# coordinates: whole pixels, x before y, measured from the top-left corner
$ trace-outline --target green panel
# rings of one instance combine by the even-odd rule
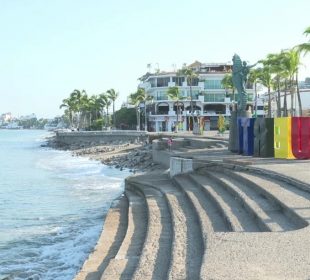
[[[255,122],[254,129],[254,156],[267,157],[274,157],[274,140],[273,142],[274,136],[274,119],[270,118],[257,118]]]
[[[274,119],[272,118],[264,118],[265,122],[265,144],[264,142],[261,148],[261,152],[260,153],[262,157],[274,157]]]
[[[263,118],[256,118],[254,125],[254,156],[259,157],[260,155],[260,140],[261,142],[260,132],[262,125]]]

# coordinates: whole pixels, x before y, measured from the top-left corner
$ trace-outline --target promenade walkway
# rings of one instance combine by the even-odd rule
[[[182,174],[170,178],[168,171],[160,170],[127,178],[125,194],[112,208],[107,217],[102,238],[88,262],[93,265],[85,264],[76,279],[234,279],[310,279],[310,184],[310,162],[246,157],[230,153],[222,145],[202,149],[184,148],[170,152],[166,151],[169,155],[192,158],[197,167],[192,173]],[[109,223],[113,217],[115,223]]]

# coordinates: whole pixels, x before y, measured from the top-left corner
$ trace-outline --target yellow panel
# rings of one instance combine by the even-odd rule
[[[275,118],[274,121],[274,144],[275,158],[291,159],[295,159],[295,158],[292,152],[291,137],[291,117],[284,117],[282,118]]]

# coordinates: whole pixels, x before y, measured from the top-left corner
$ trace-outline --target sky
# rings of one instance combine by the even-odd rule
[[[189,64],[197,60],[201,62],[230,62],[234,53],[240,54],[241,59],[253,64],[270,53],[277,53],[282,50],[310,40],[302,34],[309,25],[310,0],[234,0],[218,1],[196,0],[187,1],[179,0],[129,0],[0,0],[0,113],[11,112],[15,117],[35,113],[38,117],[51,118],[64,112],[58,108],[74,89],[85,90],[90,95],[102,93],[113,87],[120,94],[116,104],[117,109],[124,102],[129,94],[136,91],[140,77],[148,71],[147,63],[166,72],[180,67],[185,63]],[[310,77],[310,54],[301,60],[304,65],[300,69],[300,78]]]

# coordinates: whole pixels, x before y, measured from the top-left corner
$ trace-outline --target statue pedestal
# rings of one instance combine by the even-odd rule
[[[230,125],[229,142],[229,149],[232,153],[233,152],[237,153],[239,149],[238,129],[237,122],[237,113],[238,112],[234,111],[232,112],[231,113]]]

